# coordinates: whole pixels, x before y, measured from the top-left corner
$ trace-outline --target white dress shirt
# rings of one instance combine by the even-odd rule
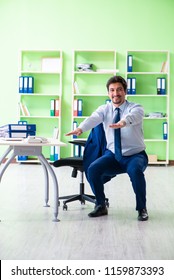
[[[126,126],[121,129],[121,137],[122,155],[127,156],[135,154],[145,150],[144,138],[143,131],[143,124],[144,110],[142,106],[140,105],[126,100],[120,107],[120,118],[126,122]],[[109,127],[109,126],[113,121],[115,117],[115,108],[111,102],[104,105],[99,106],[96,111],[95,111],[79,125],[83,132],[87,131],[93,128],[99,124],[103,123],[107,144],[107,149],[111,150],[114,154],[114,129]]]

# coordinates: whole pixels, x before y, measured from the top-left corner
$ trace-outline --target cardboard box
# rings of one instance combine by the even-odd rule
[[[148,155],[148,157],[149,163],[153,162],[157,162],[157,155]]]

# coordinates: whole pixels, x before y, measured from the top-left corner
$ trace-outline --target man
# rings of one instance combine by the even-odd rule
[[[112,178],[118,174],[125,173],[129,175],[136,198],[136,209],[138,212],[138,220],[143,221],[148,220],[148,215],[146,207],[146,183],[144,175],[144,172],[148,164],[148,158],[145,149],[144,139],[142,127],[144,112],[143,108],[141,105],[126,101],[127,83],[121,76],[113,76],[108,81],[106,85],[111,102],[101,106],[80,124],[78,128],[66,134],[67,136],[72,135],[81,135],[82,133],[95,127],[102,122],[103,124],[107,144],[106,149],[103,155],[90,164],[88,168],[88,180],[93,191],[96,197],[96,207],[92,212],[87,215],[90,217],[97,217],[107,215],[108,211],[105,204],[104,183],[103,176],[109,176]]]

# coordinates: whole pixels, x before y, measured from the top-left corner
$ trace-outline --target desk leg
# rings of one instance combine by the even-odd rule
[[[57,222],[60,220],[56,217],[58,217],[58,204],[59,200],[58,185],[57,179],[55,174],[51,166],[47,161],[42,154],[41,155],[37,155],[41,163],[45,164],[44,165],[50,173],[52,177],[54,186],[54,219],[53,221]]]
[[[5,152],[0,159],[0,165],[2,163],[6,156],[10,153],[13,148],[14,147],[9,146],[7,150]]]
[[[45,179],[45,203],[46,203],[44,207],[50,207],[49,203],[48,205],[49,197],[49,180],[48,171],[44,163],[42,161],[41,163],[42,167],[43,167]]]
[[[16,156],[15,152],[14,154],[13,152],[12,154],[5,163],[1,171],[0,172],[0,182],[5,171],[11,162]]]

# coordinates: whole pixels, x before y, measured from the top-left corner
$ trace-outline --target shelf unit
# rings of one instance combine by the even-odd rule
[[[20,50],[20,62],[19,77],[24,77],[29,76],[33,77],[34,84],[32,93],[18,93],[19,98],[18,101],[19,102],[18,119],[21,121],[26,121],[31,124],[32,123],[36,124],[36,134],[39,136],[49,137],[53,137],[54,127],[58,128],[59,132],[61,131],[61,109],[62,87],[62,74],[63,56],[61,50]],[[58,105],[58,114],[51,113],[51,103],[52,105],[56,102]],[[50,147],[44,147],[43,153],[46,158],[50,158]],[[25,112],[22,115],[21,104],[28,107],[29,114]],[[36,162],[35,158],[29,157],[25,162]],[[60,139],[60,132],[58,138]],[[60,155],[60,150],[58,152]]]
[[[77,126],[86,118],[91,115],[91,113],[101,105],[105,103],[108,98],[106,87],[106,83],[109,78],[117,73],[118,71],[116,67],[117,63],[116,58],[116,50],[78,50],[73,50],[72,77],[72,127],[75,121]],[[77,65],[80,64],[92,64],[92,70],[80,70],[79,72]],[[81,100],[82,104],[82,111],[80,115],[74,112],[78,111],[77,104],[78,101],[74,100]],[[72,147],[72,154],[77,156],[80,152],[74,147],[74,151]],[[86,132],[82,134],[82,139],[86,139],[90,132]],[[77,137],[81,139],[81,136]]]
[[[143,125],[146,148],[149,158],[149,164],[162,164],[167,165],[169,162],[169,110],[170,84],[170,55],[169,51],[163,50],[150,50],[148,51],[132,50],[127,51],[126,60],[127,69],[126,76],[127,82],[129,78],[135,78],[136,82],[136,94],[127,94],[127,99],[130,101],[141,104],[144,108],[145,114]],[[157,79],[161,79],[164,78],[165,84],[165,93],[157,93]],[[163,123],[167,123],[167,139],[164,139],[163,134]],[[128,68],[128,56],[132,57],[131,58],[130,65],[133,68]],[[161,118],[159,114],[158,117],[154,117],[153,112],[162,113]]]

